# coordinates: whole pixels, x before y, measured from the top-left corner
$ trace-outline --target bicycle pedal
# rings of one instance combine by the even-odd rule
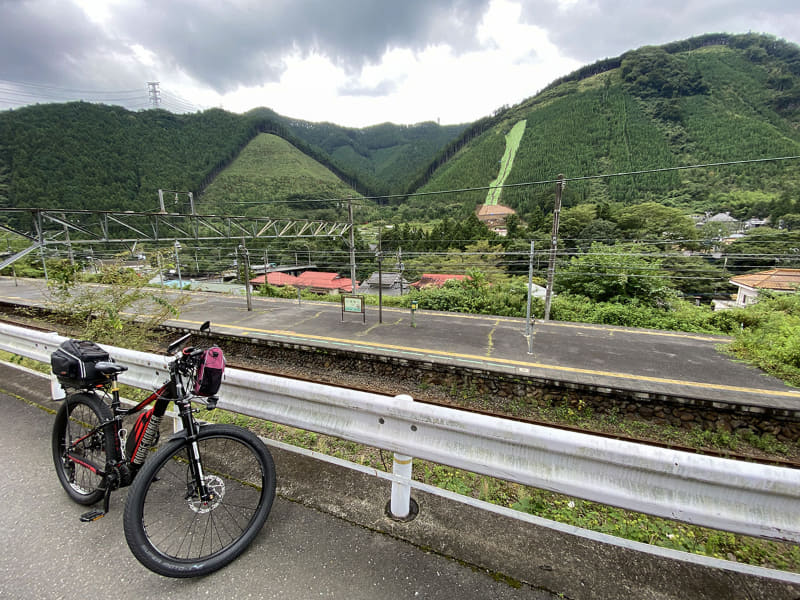
[[[94,509],[85,513],[80,516],[80,522],[90,522],[95,521],[103,517],[106,513],[102,511]]]

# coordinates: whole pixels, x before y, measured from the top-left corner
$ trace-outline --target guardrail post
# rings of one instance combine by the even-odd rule
[[[51,391],[51,398],[55,401],[62,400],[67,396],[65,391],[57,379],[55,374],[51,373],[50,377]]]
[[[409,481],[409,483],[404,483],[396,481],[392,483],[391,499],[387,507],[386,512],[387,516],[393,520],[405,522],[415,519],[418,514],[419,510],[417,503],[411,496],[412,457],[399,453],[395,453],[393,463],[393,475],[397,476]]]
[[[411,487],[410,483],[412,475],[412,457],[395,451],[392,471],[394,475],[407,481],[408,483],[392,481],[391,498],[386,514],[392,519],[399,521],[409,521],[415,518],[418,513],[417,503],[411,497]],[[413,397],[404,394],[395,397],[396,400],[413,403]]]
[[[399,520],[405,520],[414,517],[411,514],[411,488],[410,484],[400,483],[394,480],[392,484],[390,510],[390,517]],[[412,457],[399,453],[395,453],[393,463],[393,474],[399,477],[410,480],[412,472]]]

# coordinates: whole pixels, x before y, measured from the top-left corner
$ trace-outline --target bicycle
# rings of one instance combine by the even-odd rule
[[[271,453],[257,436],[241,427],[197,422],[192,402],[199,400],[192,389],[204,350],[188,346],[175,356],[179,348],[191,337],[191,332],[170,344],[166,354],[176,357],[168,363],[168,379],[147,398],[127,410],[121,405],[117,376],[128,368],[106,359],[93,363],[93,380],[61,381],[67,395],[56,416],[52,437],[53,458],[60,483],[74,502],[89,506],[103,500],[102,510],[91,510],[80,516],[83,522],[95,521],[109,512],[110,492],[130,485],[123,516],[125,539],[135,557],[147,568],[163,576],[184,578],[206,575],[228,565],[246,549],[264,525],[275,499],[276,475]],[[156,450],[161,421],[172,401],[183,428]],[[139,415],[131,437],[123,426],[123,418],[140,412],[152,403],[154,407]],[[204,408],[214,410],[218,399],[215,395],[207,398]],[[211,323],[205,322],[199,330],[208,331]]]

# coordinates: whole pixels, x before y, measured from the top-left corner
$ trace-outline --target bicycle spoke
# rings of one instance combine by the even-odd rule
[[[257,534],[269,512],[275,492],[274,466],[267,450],[255,436],[231,426],[211,425],[202,431],[197,439],[203,477],[202,485],[196,482],[186,440],[174,440],[153,458],[153,464],[145,463],[144,472],[137,476],[129,501],[139,503],[139,508],[126,507],[126,535],[137,558],[158,573],[173,576],[192,576],[213,571],[233,560]],[[201,488],[207,495],[202,497]]]

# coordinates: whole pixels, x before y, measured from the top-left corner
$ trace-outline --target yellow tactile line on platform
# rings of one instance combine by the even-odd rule
[[[245,335],[249,332],[287,337],[299,340],[320,341],[351,347],[362,347],[402,352],[421,356],[432,355],[463,360],[480,364],[491,363],[537,369],[545,369],[573,373],[665,384],[686,386],[698,388],[796,398],[800,399],[800,391],[784,391],[761,389],[688,381],[612,372],[527,362],[512,359],[494,358],[490,360],[480,356],[429,349],[360,341],[355,344],[352,340],[280,330],[269,330],[216,323],[216,327],[239,330]],[[175,320],[179,322],[199,324],[199,321]]]
[[[681,338],[720,343],[732,339],[728,336],[721,335],[715,336],[682,332],[669,332],[650,330],[625,329],[621,327],[553,321],[543,321],[537,320],[533,325],[534,336],[537,326],[559,327],[612,332],[618,331],[631,334]],[[465,314],[436,312],[436,316],[455,319],[490,320],[494,323],[512,323],[524,325],[524,319],[501,317],[496,317],[488,315],[469,315]],[[384,307],[383,312],[407,312],[409,309],[401,309],[394,307]]]
[[[682,332],[669,332],[653,330],[639,330],[632,328],[628,329],[617,326],[609,325],[586,324],[569,322],[536,320],[533,325],[534,331],[537,326],[559,327],[612,332],[618,331],[632,334],[682,338],[719,343],[732,339],[728,336],[720,335],[715,336]],[[495,323],[512,323],[524,325],[525,321],[520,318],[500,317],[488,315],[477,315],[457,313],[451,313],[436,311],[428,311],[433,315],[444,318],[474,320],[491,320]],[[395,312],[408,313],[410,309],[404,308],[383,306],[383,312]],[[334,303],[310,300],[305,300],[305,304],[315,304],[321,306],[335,306]],[[261,302],[277,301],[281,299],[271,298],[254,298],[254,301]],[[376,311],[378,306],[372,306]],[[420,314],[424,314],[421,310]]]

